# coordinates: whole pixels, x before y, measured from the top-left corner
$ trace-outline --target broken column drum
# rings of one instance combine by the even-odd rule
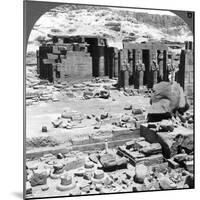
[[[58,189],[56,190],[63,191],[68,191],[74,189],[76,186],[75,181],[74,183],[73,177],[70,176],[66,174],[62,176],[61,175],[61,180],[60,184],[58,184],[56,188]]]

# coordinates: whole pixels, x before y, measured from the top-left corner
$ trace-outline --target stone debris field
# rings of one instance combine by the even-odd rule
[[[194,117],[191,103],[190,109],[182,115],[176,116],[168,120],[162,120],[158,122],[148,122],[147,117],[150,106],[150,99],[153,93],[152,89],[135,89],[131,88],[116,90],[117,81],[114,79],[102,78],[97,78],[79,83],[65,84],[53,84],[35,78],[34,80],[28,79],[27,100],[27,114],[26,165],[26,194],[27,198],[37,197],[60,196],[70,196],[94,194],[128,192],[190,188],[194,188],[193,127]]]

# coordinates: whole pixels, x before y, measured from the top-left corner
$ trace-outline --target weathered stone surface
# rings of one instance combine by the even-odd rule
[[[174,81],[172,85],[170,82],[165,82],[163,81],[155,85],[154,86],[154,91],[155,91],[151,99],[152,106],[151,107],[149,111],[150,114],[155,113],[171,113],[172,111],[181,107],[184,107],[186,103],[182,87],[177,83],[175,82]]]
[[[187,157],[188,155],[184,153],[180,154],[178,154],[173,156],[174,161],[178,163],[182,166],[184,165],[184,163],[187,159]]]
[[[90,181],[93,175],[93,172],[86,171],[83,176],[83,179]]]
[[[64,165],[62,163],[58,163],[54,165],[53,168],[54,169],[53,174],[61,174],[64,170]]]
[[[86,181],[82,182],[81,181],[80,190],[86,193],[89,193],[90,191],[90,185],[91,187],[90,182]]]
[[[125,174],[127,179],[132,179],[135,175],[135,171],[133,170],[128,170],[130,171],[126,171]]]
[[[134,117],[136,121],[144,121],[146,118],[144,114],[139,114],[135,116]]]
[[[104,185],[107,185],[105,186],[110,185],[114,182],[113,181],[108,175],[104,180],[104,182],[103,180]]]
[[[141,121],[136,121],[135,124],[136,128],[139,129],[140,129],[142,124],[146,124],[147,122],[147,120],[139,120]]]
[[[146,147],[150,145],[150,143],[146,141],[136,141],[134,147],[136,149],[140,149]]]
[[[124,110],[131,110],[132,109],[132,105],[130,104],[126,104],[124,108]]]
[[[155,154],[162,153],[162,148],[160,144],[158,143],[153,143],[149,145],[144,147],[139,150],[140,152],[146,155],[151,155]]]
[[[168,177],[164,177],[164,176],[160,178],[159,181],[159,182],[161,189],[165,189],[163,190],[168,189],[173,189],[177,188],[177,185],[171,181]]]
[[[103,185],[101,184],[96,184],[96,190],[100,192],[102,191],[103,187]]]
[[[142,137],[139,137],[139,138],[131,140],[131,141],[126,142],[126,149],[134,148],[135,143],[138,142],[143,141],[146,139]]]
[[[122,157],[123,158],[119,158],[117,159],[111,154],[106,154],[102,156],[101,155],[100,161],[102,165],[102,167],[104,170],[105,171],[113,171],[120,168],[126,168],[127,166],[127,159]]]
[[[132,118],[128,115],[126,114],[122,116],[121,119],[122,122],[127,122]]]
[[[184,163],[186,170],[187,170],[192,173],[194,172],[194,161],[192,160],[188,161],[185,161]]]
[[[137,164],[139,165],[136,165],[135,172],[134,181],[138,183],[144,183],[144,180],[145,178],[148,174],[148,169],[145,165],[141,164]]]
[[[172,167],[170,168],[175,169],[179,167],[180,165],[172,159],[168,159],[167,162],[168,160],[169,167]]]
[[[168,162],[164,162],[159,164],[154,164],[149,167],[150,172],[155,176],[158,178],[159,177],[158,174],[162,173],[163,174],[167,174],[168,170]]]
[[[93,162],[97,164],[99,161],[96,154],[90,154],[89,157],[89,159]]]
[[[88,144],[89,142],[89,136],[85,136],[87,135],[80,137],[76,137],[72,138],[71,142],[72,142],[73,145],[77,145]]]
[[[49,186],[47,185],[45,185],[41,187],[42,192],[43,191],[47,191],[49,188]]]
[[[157,155],[153,155],[146,157],[136,159],[135,161],[136,165],[138,163],[142,163],[147,166],[150,166],[155,164],[159,164],[163,163],[163,155],[161,154],[155,154]]]
[[[84,166],[85,160],[85,158],[83,157],[77,157],[77,158],[75,157],[73,158],[67,159],[65,163],[64,170],[68,171],[74,169]]]
[[[84,166],[86,169],[90,169],[94,168],[94,163],[89,161],[85,163]]]
[[[95,170],[94,175],[95,180],[96,179],[100,179],[104,178],[104,174],[103,170]]]
[[[26,195],[28,195],[32,194],[32,188],[30,182],[27,181],[26,184]]]
[[[60,154],[57,154],[57,159],[64,159],[64,155],[62,153],[58,153]]]
[[[76,185],[72,178],[72,177],[67,174],[61,176],[61,180],[60,184],[58,184],[56,188],[58,189],[56,190],[63,191],[67,191],[71,190],[76,187]]]
[[[56,128],[57,128],[62,124],[62,120],[59,118],[54,121],[52,121],[53,126]]]
[[[133,108],[132,110],[132,114],[136,115],[141,114],[143,114],[143,110],[140,108]]]
[[[79,169],[74,172],[74,176],[83,177],[86,172],[86,170],[81,168]]]
[[[130,138],[130,136],[131,136],[135,135],[133,136],[138,137],[139,135],[140,130],[131,130],[128,128],[127,128],[116,127],[112,129],[113,139],[124,139],[126,137]]]
[[[47,126],[42,126],[42,132],[48,132]]]
[[[32,187],[39,185],[45,185],[47,182],[47,173],[45,172],[41,172],[43,173],[34,173],[32,177],[31,178],[30,182]]]
[[[194,188],[194,177],[191,173],[191,175],[188,175],[185,180],[185,184],[184,182],[185,186],[186,184],[190,187],[188,188]]]
[[[27,165],[28,169],[33,170],[37,170],[38,168],[38,163],[32,162],[28,162]]]
[[[161,147],[162,145],[162,150],[164,157],[169,158],[178,153],[178,146],[184,145],[182,147],[187,149],[187,145],[185,143],[189,144],[188,147],[188,148],[192,149],[190,150],[191,152],[194,147],[193,140],[193,130],[191,130],[181,126],[178,126],[176,129],[175,127],[173,132],[158,132],[154,129],[150,129],[148,128],[148,124],[142,124],[141,127],[140,135],[145,138],[148,142],[153,143],[160,143]],[[181,135],[183,136],[183,140],[181,142],[176,140],[179,135]]]
[[[162,120],[159,125],[160,125],[160,126],[161,131],[170,132],[168,131],[172,132],[174,130],[174,126],[172,121],[170,120]]]

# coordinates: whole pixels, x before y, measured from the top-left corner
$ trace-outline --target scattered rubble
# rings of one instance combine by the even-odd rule
[[[136,106],[133,102],[127,101],[122,106],[120,113],[116,114],[99,105],[98,112],[86,113],[64,108],[59,113],[52,117],[49,124],[45,123],[41,125],[39,129],[42,135],[39,137],[27,138],[26,142],[27,148],[33,150],[38,147],[44,148],[44,154],[37,157],[37,152],[26,161],[27,167],[27,173],[26,194],[32,197],[42,196],[47,191],[55,191],[55,194],[63,194],[71,196],[89,194],[141,191],[174,189],[179,188],[194,188],[194,160],[193,156],[194,152],[193,135],[194,115],[191,109],[185,112],[181,112],[177,110],[161,120],[159,113],[152,113],[141,104]],[[32,106],[43,102],[55,103],[65,98],[72,101],[90,102],[96,98],[106,104],[112,102],[113,104],[117,103],[117,95],[127,98],[130,96],[136,96],[151,97],[153,110],[159,95],[155,95],[154,91],[146,88],[141,89],[125,88],[113,95],[113,90],[117,87],[115,79],[101,78],[97,78],[77,83],[69,83],[63,82],[52,84],[45,80],[41,80],[31,73],[35,70],[31,71],[27,77],[26,104]],[[178,101],[169,105],[165,98],[163,102],[167,110],[169,107],[174,111]],[[65,135],[65,141],[56,140],[53,134],[53,130],[58,135]],[[154,117],[158,117],[160,120],[150,120],[149,113]],[[46,153],[56,146],[52,153]],[[171,97],[171,101],[175,101],[175,97]],[[73,132],[74,128],[78,130],[77,133]],[[61,144],[63,144],[62,151],[60,149]],[[109,144],[113,147],[108,148]]]

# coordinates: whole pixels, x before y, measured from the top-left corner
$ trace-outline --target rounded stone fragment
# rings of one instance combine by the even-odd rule
[[[194,188],[194,176],[190,174],[188,175],[187,176],[185,180],[185,183],[183,184],[188,185],[189,188]]]
[[[61,185],[68,185],[72,184],[72,177],[67,175],[62,175],[61,178]]]
[[[47,185],[45,185],[41,187],[42,192],[43,191],[47,191],[49,188],[49,186]]]
[[[57,190],[62,191],[68,191],[73,189],[77,186],[76,185],[72,177],[67,174],[66,174],[62,176],[61,177],[61,181],[59,185],[56,186]]]
[[[92,169],[94,167],[94,163],[89,161],[85,163],[84,167],[87,169]]]
[[[139,165],[136,165],[135,171],[135,175],[134,178],[135,182],[140,183],[144,183],[144,180],[148,173],[148,169],[145,165],[141,164],[137,164]]]
[[[96,170],[94,173],[94,178],[96,179],[100,179],[104,178],[104,174],[103,170]]]
[[[159,181],[159,182],[161,189],[173,189],[177,188],[177,185],[171,181],[168,177],[164,177],[164,176],[160,178]]]
[[[57,159],[63,159],[64,157],[65,156],[61,153],[60,153],[58,154],[57,155]]]
[[[32,189],[31,185],[29,181],[27,181],[26,184],[26,195],[28,195],[32,194]]]
[[[48,132],[48,130],[46,126],[42,126],[42,132]]]
[[[28,169],[33,170],[37,170],[38,169],[38,165],[39,164],[35,163],[30,165],[29,164]]]

